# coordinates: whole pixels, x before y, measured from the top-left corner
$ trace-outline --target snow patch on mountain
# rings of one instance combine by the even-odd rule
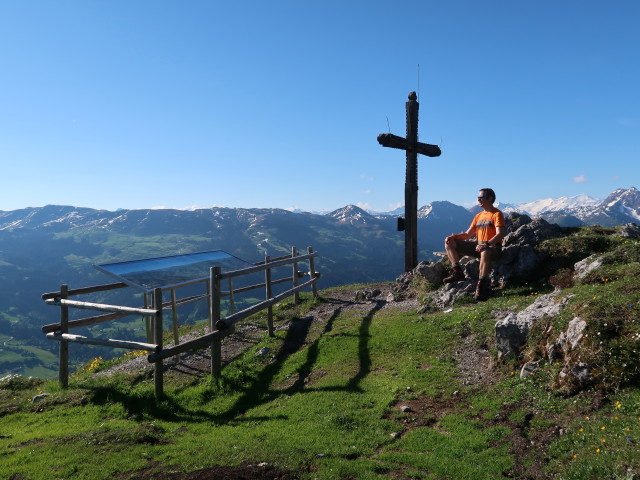
[[[341,222],[347,222],[351,224],[360,223],[366,223],[368,219],[372,218],[372,216],[362,209],[354,205],[348,205],[348,206],[335,210],[327,215],[332,217]]]
[[[532,215],[540,215],[544,213],[555,211],[566,210],[581,207],[591,207],[599,205],[602,201],[601,199],[593,198],[585,194],[580,194],[575,196],[567,197],[551,198],[520,204],[515,207],[515,210]]]

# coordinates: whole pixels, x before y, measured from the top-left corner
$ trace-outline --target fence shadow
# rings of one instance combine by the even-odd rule
[[[275,356],[276,361],[263,369],[253,383],[236,402],[220,417],[218,421],[229,421],[237,416],[264,403],[271,401],[282,394],[291,395],[298,393],[317,391],[344,391],[361,392],[360,383],[371,371],[371,359],[369,347],[370,329],[371,323],[375,315],[385,303],[379,300],[363,318],[358,331],[358,353],[359,367],[357,372],[344,386],[336,387],[305,389],[305,380],[310,374],[319,356],[321,338],[332,330],[335,321],[342,311],[342,307],[336,308],[328,320],[321,334],[308,348],[306,362],[297,370],[297,378],[292,385],[284,390],[275,389],[271,387],[273,380],[282,368],[287,356],[301,348],[307,336],[312,322],[309,320],[297,328],[305,328],[304,333],[289,330],[282,347]]]

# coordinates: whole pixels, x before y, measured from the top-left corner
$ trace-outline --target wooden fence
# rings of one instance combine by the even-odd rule
[[[236,323],[262,310],[267,309],[267,326],[270,337],[274,334],[272,306],[293,294],[296,305],[300,290],[311,288],[313,295],[317,297],[317,281],[320,275],[315,269],[315,258],[319,255],[309,246],[306,254],[300,255],[294,246],[291,254],[271,259],[268,255],[265,260],[247,268],[222,273],[220,267],[212,267],[209,278],[166,288],[171,293],[171,301],[163,302],[163,288],[156,288],[153,292],[144,295],[144,306],[139,308],[71,300],[69,297],[113,290],[128,287],[124,282],[74,289],[69,289],[67,285],[62,285],[59,292],[43,293],[42,297],[46,304],[60,307],[60,321],[41,327],[48,339],[59,341],[59,381],[62,387],[68,387],[69,342],[145,351],[149,352],[148,361],[154,364],[155,395],[159,399],[163,394],[163,360],[187,351],[211,347],[211,374],[217,377],[221,374],[221,340],[233,332]],[[96,324],[125,317],[136,315],[145,318],[147,342],[112,339],[92,338],[68,333],[69,329]],[[208,301],[209,332],[194,339],[179,344],[177,306],[204,300]],[[235,312],[235,295],[255,289],[265,289],[265,300],[240,311]],[[172,311],[174,344],[165,348],[163,344],[163,312],[168,309]],[[265,281],[261,283],[234,289],[234,279],[264,271]],[[204,284],[205,293],[178,299],[175,289],[196,284]],[[74,320],[69,319],[70,308],[107,312],[102,314]],[[273,269],[291,267],[291,276],[273,280]],[[289,282],[293,287],[274,296],[272,286]],[[229,297],[229,315],[223,318],[221,314],[222,297]],[[300,262],[306,262],[310,268],[306,273],[298,270]],[[229,289],[223,292],[221,285],[226,279]],[[306,276],[310,278],[301,283]]]

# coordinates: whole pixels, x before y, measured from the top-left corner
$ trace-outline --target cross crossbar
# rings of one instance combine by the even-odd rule
[[[407,151],[413,151],[413,152],[431,157],[436,157],[441,155],[441,150],[439,146],[418,142],[413,143],[403,137],[388,133],[385,133],[378,135],[377,140],[381,146],[399,149]]]

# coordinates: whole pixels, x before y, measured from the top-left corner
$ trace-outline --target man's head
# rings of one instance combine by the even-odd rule
[[[478,199],[479,203],[482,204],[485,202],[490,205],[491,205],[495,202],[496,196],[494,190],[490,188],[483,188],[479,190]]]

